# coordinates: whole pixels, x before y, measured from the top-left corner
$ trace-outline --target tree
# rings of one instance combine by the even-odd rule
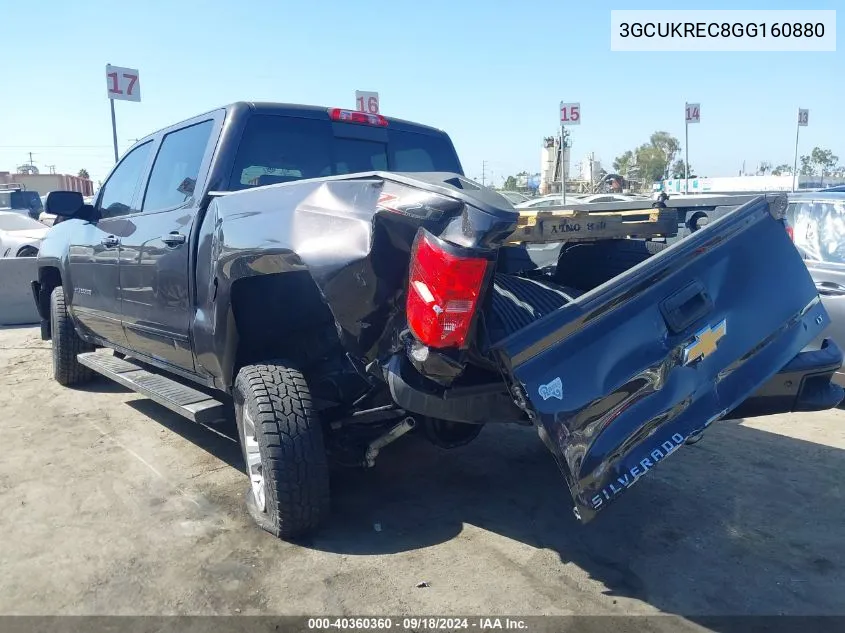
[[[675,159],[680,149],[679,141],[668,133],[663,131],[657,131],[650,136],[649,142],[641,145],[632,151],[628,151],[617,157],[613,164],[615,170],[622,175],[626,175],[633,165],[636,165],[639,177],[645,182],[652,182],[661,180],[668,175]]]
[[[839,157],[833,154],[831,150],[814,147],[810,155],[810,161],[814,167],[818,169],[821,177],[821,184],[823,184],[825,176],[836,167]]]
[[[782,164],[775,167],[771,170],[772,175],[778,176],[783,175],[791,175],[793,170],[791,165],[787,164]]]
[[[616,158],[613,162],[613,167],[616,173],[627,176],[629,170],[634,162],[634,156],[632,151],[628,150]]]
[[[799,176],[812,176],[814,172],[811,156],[807,155],[800,156],[800,161]]]
[[[78,175],[79,178],[87,179],[91,179],[88,171],[84,168],[83,168],[79,170]]]
[[[685,173],[684,165],[684,161],[679,159],[673,164],[670,170],[670,174],[672,178],[676,178],[680,179],[685,178],[688,172],[689,178],[695,178],[694,171],[692,167],[687,163],[687,172]]]
[[[765,175],[772,170],[772,166],[770,162],[766,161],[762,161],[758,166],[757,175]]]
[[[672,164],[676,156],[680,150],[680,144],[678,140],[667,132],[657,131],[652,134],[649,141],[651,146],[657,148],[664,154],[667,166]]]
[[[515,191],[517,187],[517,179],[513,176],[509,176],[504,180],[503,190]]]

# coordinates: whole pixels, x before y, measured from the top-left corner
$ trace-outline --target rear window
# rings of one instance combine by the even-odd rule
[[[387,142],[356,138],[335,137],[331,121],[272,115],[257,115],[250,118],[239,147],[230,181],[231,190],[304,179],[377,170],[400,172],[444,171],[460,173],[460,166],[453,148],[446,135],[418,133],[387,128]]]

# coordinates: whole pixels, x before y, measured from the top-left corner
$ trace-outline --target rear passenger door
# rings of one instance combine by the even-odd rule
[[[211,158],[213,143],[219,133],[221,120],[209,116],[164,133],[157,151],[143,195],[141,211],[130,218],[134,229],[122,240],[120,278],[123,323],[130,348],[173,367],[190,371],[194,369],[192,349],[189,333],[193,310],[190,270],[191,236]]]

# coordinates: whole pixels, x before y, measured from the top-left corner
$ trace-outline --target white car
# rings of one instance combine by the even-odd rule
[[[0,211],[0,258],[21,257],[32,257],[37,256],[40,245],[49,228],[40,222],[20,213],[9,211]]]
[[[607,194],[567,194],[566,198],[567,204],[582,204],[599,203],[622,202],[632,202],[640,200],[648,200],[648,198],[625,194],[605,193]],[[516,209],[532,209],[546,207],[559,206],[563,205],[562,198],[559,193],[532,200],[526,203],[516,205]]]

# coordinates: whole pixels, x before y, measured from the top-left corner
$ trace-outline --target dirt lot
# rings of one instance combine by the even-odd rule
[[[655,470],[588,527],[577,525],[553,459],[530,428],[486,428],[476,443],[449,453],[410,436],[385,450],[375,470],[345,473],[333,483],[334,520],[309,543],[294,545],[279,541],[253,527],[242,506],[246,482],[237,445],[103,379],[78,390],[63,389],[49,379],[50,353],[34,328],[0,329],[0,614],[387,614],[570,614],[670,613],[685,614],[845,614],[845,410],[720,423],[697,446],[685,448]]]

